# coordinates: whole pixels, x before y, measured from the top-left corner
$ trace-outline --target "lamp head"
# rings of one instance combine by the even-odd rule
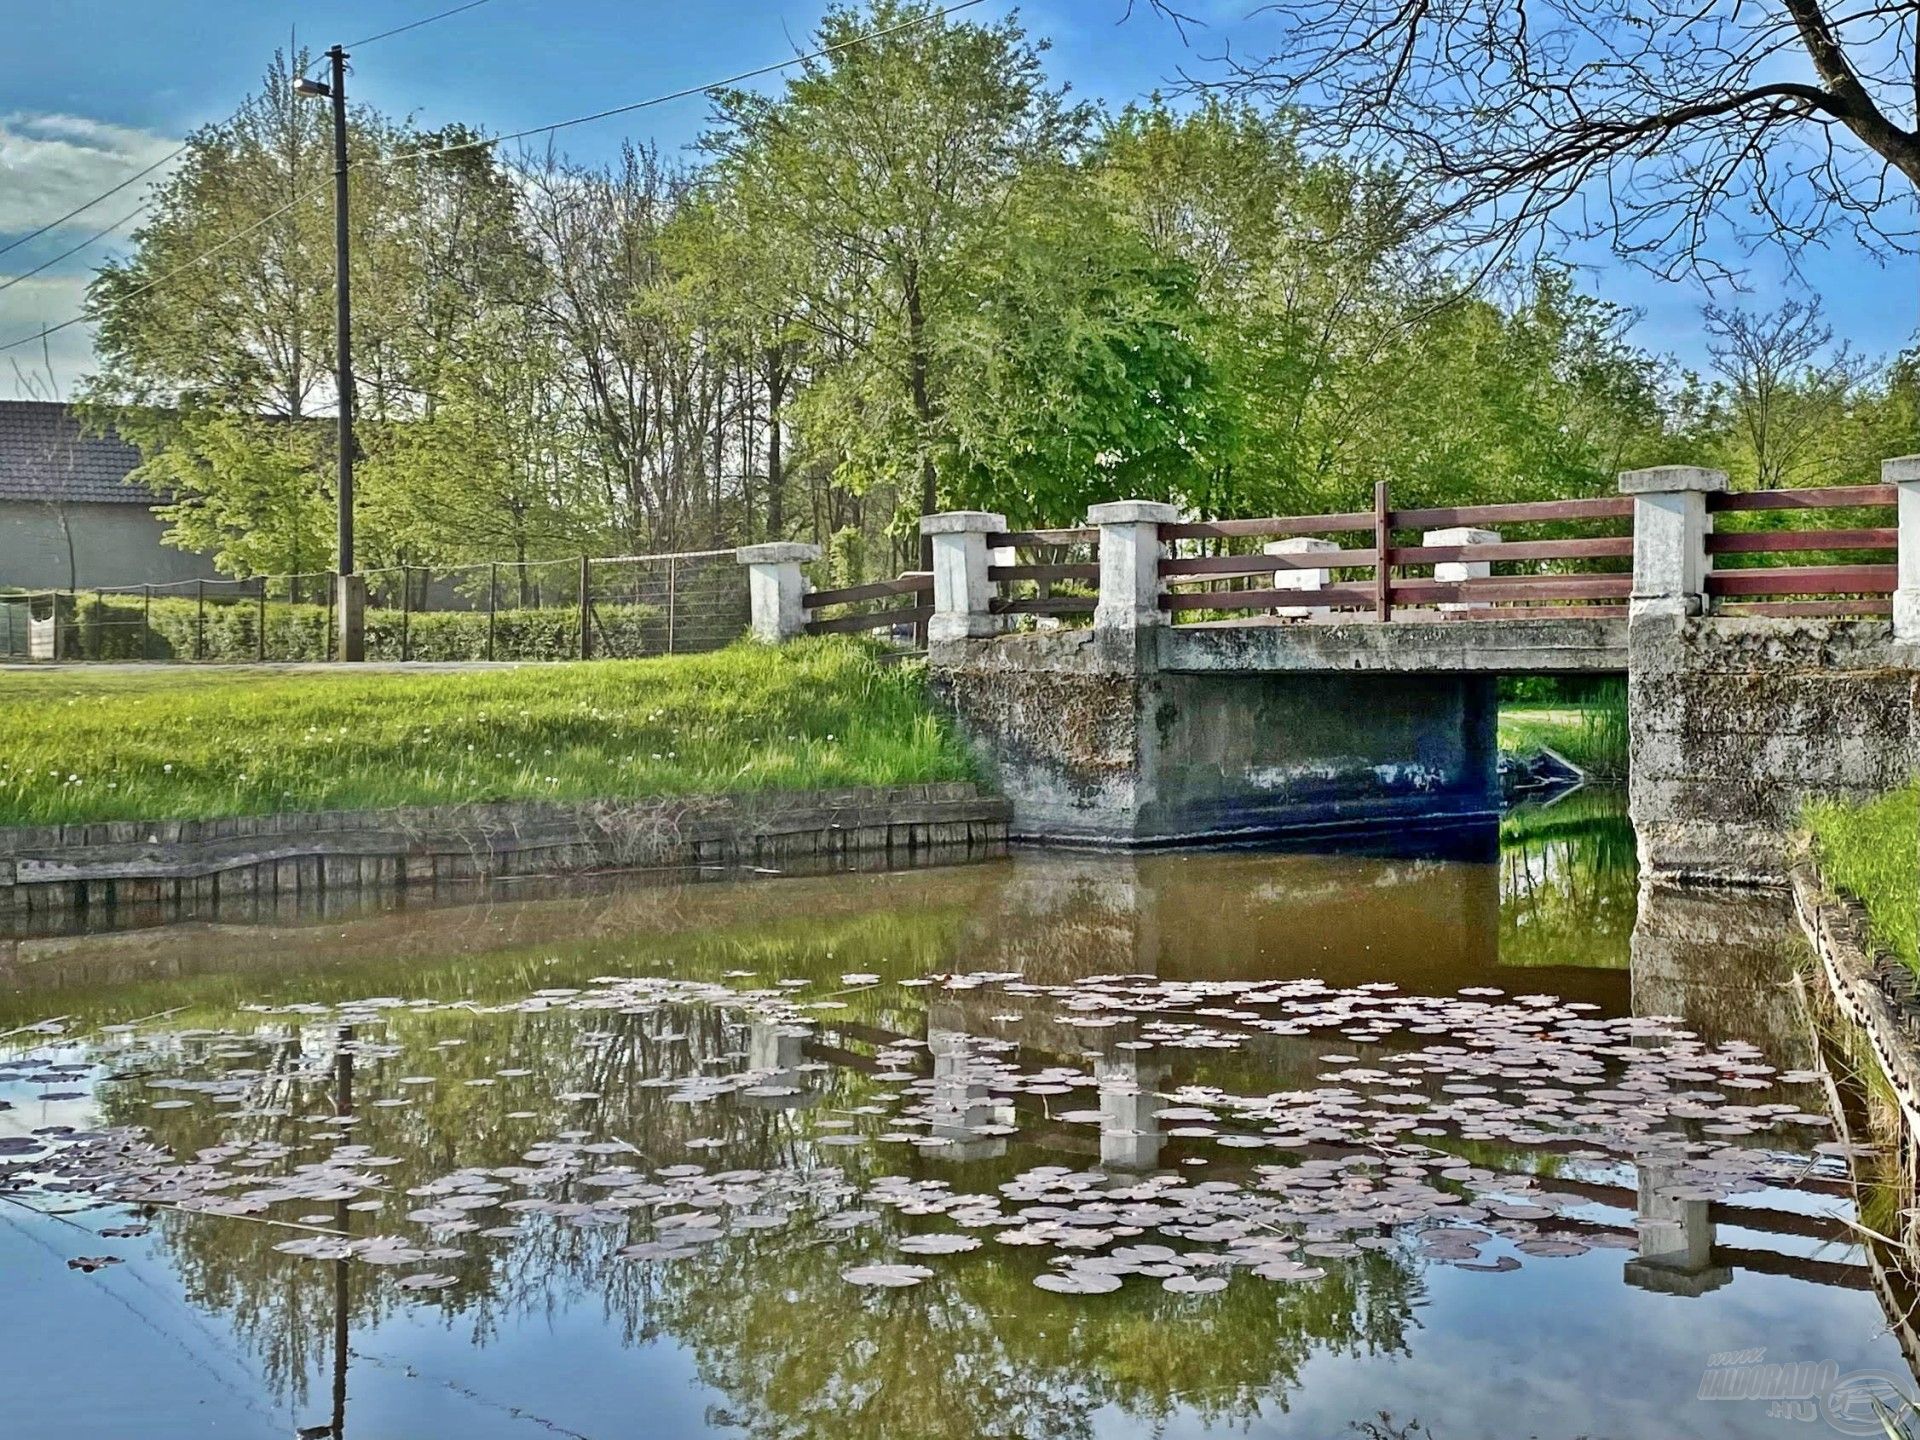
[[[294,81],[293,87],[296,94],[311,98],[325,98],[331,96],[331,88],[327,83],[304,76],[298,76]]]

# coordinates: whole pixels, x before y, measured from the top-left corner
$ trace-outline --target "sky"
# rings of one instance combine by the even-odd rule
[[[165,7],[150,0],[0,0],[0,247],[166,155],[192,127],[221,118],[257,82],[276,48],[352,42],[450,8],[460,0],[199,0]],[[430,126],[462,120],[497,133],[518,130],[720,79],[803,50],[823,4],[805,0],[488,0],[472,10],[354,48],[349,95]],[[1183,0],[1178,9],[1204,22],[1183,34],[1142,1],[1044,0],[1018,8],[1030,33],[1050,40],[1049,71],[1081,95],[1113,105],[1178,85],[1182,72],[1206,76],[1220,52],[1269,49],[1276,28],[1252,0]],[[1818,296],[1837,334],[1868,355],[1886,356],[1912,343],[1920,323],[1920,259],[1884,267],[1843,240],[1803,261],[1797,280],[1774,256],[1723,255],[1748,270],[1749,293],[1715,298],[1766,308],[1792,295]],[[125,244],[116,234],[33,277],[6,284],[132,211],[144,188],[138,184],[0,259],[0,344],[76,316],[91,269]],[[1706,364],[1698,311],[1707,296],[1698,286],[1661,281],[1596,249],[1578,255],[1586,288],[1643,313],[1634,336],[1642,346],[1696,367]],[[628,138],[676,150],[699,134],[708,108],[699,96],[561,132],[560,145],[580,160],[606,159]],[[90,364],[89,332],[77,324],[39,344],[0,352],[0,395],[69,390]],[[985,0],[968,15],[1005,14],[1006,0]]]

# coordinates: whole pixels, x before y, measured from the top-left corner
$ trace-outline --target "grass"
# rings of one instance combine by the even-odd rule
[[[971,778],[972,767],[959,740],[927,704],[920,670],[882,663],[859,642],[825,639],[772,649],[746,645],[707,655],[419,674],[259,669],[25,672],[0,676],[0,824],[184,818],[538,798],[564,800],[908,783]]]
[[[1920,971],[1920,782],[1865,804],[1818,802],[1809,807],[1807,816],[1826,880],[1863,904],[1876,939],[1911,967]]]
[[[1624,684],[1615,682],[1590,701],[1575,705],[1503,705],[1499,720],[1499,746],[1505,752],[1524,754],[1549,747],[1598,782],[1621,782],[1627,778],[1629,745]]]

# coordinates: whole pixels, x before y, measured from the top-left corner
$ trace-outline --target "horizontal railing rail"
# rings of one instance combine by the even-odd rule
[[[989,613],[1000,616],[1069,618],[1093,615],[1097,606],[1099,528],[1091,526],[995,532],[985,538],[990,553],[1023,552],[1027,558],[1010,563],[989,563],[986,576],[997,592],[989,600]],[[1086,559],[1070,558],[1084,553]]]
[[[1856,511],[1892,508],[1898,501],[1896,486],[1883,484],[1717,493],[1706,497],[1706,511],[1755,528],[1718,529],[1704,538],[1709,561],[1727,560],[1709,570],[1704,583],[1709,603],[1716,614],[1815,617],[1890,616],[1899,573],[1893,560],[1843,560],[1848,555],[1892,555],[1900,546],[1897,526],[1859,524]],[[1824,527],[1806,522],[1817,512],[1846,512],[1840,524]]]
[[[1626,496],[1395,510],[1382,483],[1372,511],[1172,523],[1161,525],[1160,608],[1174,615],[1257,611],[1295,620],[1340,611],[1357,612],[1354,618],[1391,619],[1398,608],[1416,612],[1404,618],[1449,620],[1620,615],[1632,591],[1632,535],[1444,535],[1449,530],[1475,531],[1496,526],[1551,526],[1632,520],[1634,502]],[[1251,540],[1302,540],[1306,545],[1247,553],[1230,547]],[[1421,532],[1418,543],[1399,543],[1407,531]],[[1403,572],[1433,566],[1430,576]]]
[[[806,592],[800,602],[807,615],[803,630],[810,635],[846,634],[911,627],[919,633],[933,614],[931,599],[935,587],[931,572],[912,571],[887,580]],[[822,611],[849,606],[863,606],[873,601],[894,600],[903,596],[926,597],[924,602],[879,609],[857,609],[841,615],[821,615]]]

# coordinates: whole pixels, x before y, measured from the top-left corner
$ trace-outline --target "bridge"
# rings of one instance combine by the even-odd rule
[[[1913,772],[1920,641],[1920,455],[1885,461],[1882,484],[1734,493],[1722,472],[1676,465],[1624,472],[1614,496],[1399,510],[1382,482],[1369,512],[1193,521],[1163,503],[1130,499],[1092,507],[1082,528],[1015,532],[999,514],[959,512],[925,516],[934,569],[865,586],[809,591],[801,568],[818,549],[792,544],[748,547],[755,634],[771,642],[801,634],[923,626],[934,686],[1013,805],[1017,835],[1071,843],[1128,846],[1470,824],[1498,813],[1497,684],[1506,675],[1625,675],[1629,686],[1630,806],[1646,873],[1662,879],[1783,883],[1789,837],[1808,798],[1876,796]]]

